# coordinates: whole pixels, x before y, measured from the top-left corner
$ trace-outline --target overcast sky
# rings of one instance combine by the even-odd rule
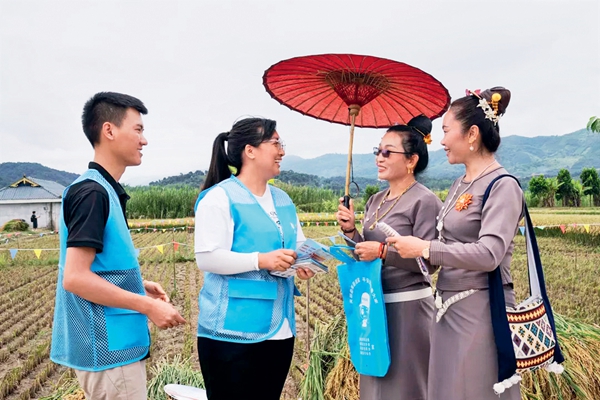
[[[134,184],[208,167],[212,142],[218,133],[229,129],[234,121],[250,114],[275,119],[289,154],[310,158],[326,153],[347,151],[348,127],[307,117],[292,111],[270,98],[261,83],[264,70],[281,60],[310,54],[347,53],[371,55],[405,62],[432,74],[447,87],[453,99],[463,96],[465,88],[486,88],[502,84],[513,92],[511,102],[502,123],[502,135],[560,135],[582,129],[591,115],[600,115],[600,1],[575,0],[553,1],[373,1],[284,1],[126,1],[55,1],[0,0],[0,162],[37,162],[50,167],[80,174],[94,154],[81,129],[80,116],[84,102],[99,90],[123,92],[140,98],[150,111],[144,118],[148,143],[141,166],[129,169],[121,181]],[[357,129],[354,153],[367,153],[379,140],[383,131]],[[432,150],[440,148],[441,121],[434,122]]]

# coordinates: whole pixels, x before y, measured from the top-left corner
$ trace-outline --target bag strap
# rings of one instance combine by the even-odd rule
[[[514,375],[517,369],[516,358],[512,342],[511,333],[506,313],[506,306],[500,268],[496,268],[488,273],[490,306],[492,323],[498,358],[498,382],[508,379]],[[530,294],[535,293],[542,298],[556,341],[554,359],[558,364],[564,361],[558,342],[552,310],[547,296],[539,251],[532,222],[526,205],[523,200],[523,213],[525,217],[525,228],[528,264],[528,271],[530,286]],[[482,202],[482,213],[494,185],[498,180],[507,177],[513,178],[521,186],[517,178],[509,174],[503,174],[493,179],[486,189]]]
[[[532,242],[536,241],[536,252],[537,250],[537,242],[535,238],[535,234],[530,218],[525,218],[525,227],[523,233],[526,240],[526,244],[528,268],[528,275],[530,291],[530,295],[536,295],[541,297],[539,278],[537,271],[537,264],[532,251]],[[482,200],[482,213],[483,210],[495,183],[499,180],[505,177],[509,177],[515,180],[520,188],[521,186],[519,180],[511,174],[503,174],[493,179],[487,187]],[[528,210],[525,201],[523,201],[523,214],[529,216]]]

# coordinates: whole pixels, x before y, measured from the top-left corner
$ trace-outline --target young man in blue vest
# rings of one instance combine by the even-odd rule
[[[163,329],[175,327],[186,322],[172,305],[160,284],[142,280],[136,253],[128,228],[125,209],[129,197],[118,182],[127,167],[141,164],[142,148],[147,144],[141,115],[148,111],[141,101],[133,97],[117,93],[103,92],[95,95],[85,104],[82,118],[83,130],[94,149],[94,161],[89,163],[89,169],[64,190],[60,223],[60,249],[59,270],[52,337],[51,358],[54,362],[73,368],[88,400],[146,400],[146,384],[145,361],[149,354],[150,339],[147,319]]]

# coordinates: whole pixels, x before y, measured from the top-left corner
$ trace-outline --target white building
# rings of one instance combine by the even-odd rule
[[[60,213],[63,192],[65,187],[56,182],[29,177],[24,176],[23,178],[5,187],[0,189],[0,227],[10,220],[17,219],[23,219],[31,226],[30,218],[33,210],[38,217],[38,228],[54,230],[58,230],[58,221]]]

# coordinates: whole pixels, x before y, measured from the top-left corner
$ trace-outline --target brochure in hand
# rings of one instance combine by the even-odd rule
[[[316,273],[328,273],[328,268],[325,264],[330,261],[336,259],[329,251],[328,247],[311,239],[306,239],[296,250],[298,256],[296,261],[290,268],[285,271],[270,271],[270,274],[281,277],[290,277],[295,275],[298,268],[308,269]]]
[[[384,222],[377,222],[376,226],[382,230],[388,237],[395,237],[402,236],[387,224]],[[423,258],[422,257],[418,257],[415,259],[421,271],[424,276],[428,276],[429,274],[427,266]]]

